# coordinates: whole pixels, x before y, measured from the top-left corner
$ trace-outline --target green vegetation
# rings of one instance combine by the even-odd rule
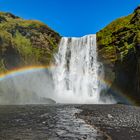
[[[134,11],[133,13],[127,16],[119,18],[111,23],[103,29],[97,33],[97,41],[99,56],[99,61],[103,62],[105,73],[105,80],[110,81],[111,81],[112,85],[112,89],[115,87],[125,95],[133,99],[136,103],[140,105],[140,76],[139,78],[140,72],[140,6],[138,6]],[[112,95],[114,94],[113,92]]]
[[[28,60],[29,57],[31,61],[31,59],[32,59],[34,51],[33,50],[32,44],[31,44],[30,40],[23,36],[17,31],[14,38],[13,39],[14,46],[15,46],[21,56],[25,61],[25,64]]]
[[[0,72],[16,67],[31,65],[48,65],[52,60],[53,55],[56,51],[58,47],[58,44],[60,39],[60,35],[48,27],[48,26],[41,22],[36,20],[25,20],[14,15],[10,13],[8,13],[0,12]]]
[[[135,45],[136,46],[140,46],[140,31],[138,31],[134,39]]]
[[[140,25],[138,21],[139,20],[140,22],[140,9],[138,8],[137,8],[134,13],[124,17],[122,17],[114,21],[107,26],[103,29],[97,33],[97,39],[99,52],[103,53],[105,59],[107,59],[112,63],[119,59],[123,59],[128,55],[130,51],[133,52],[135,52],[135,48],[136,42],[135,44],[135,39],[137,35],[140,30]]]

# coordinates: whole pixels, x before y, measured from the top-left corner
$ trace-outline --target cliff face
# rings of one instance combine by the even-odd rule
[[[115,87],[119,88],[123,93],[135,100],[136,103],[140,104],[140,6],[135,9],[133,13],[125,17],[122,17],[114,21],[97,33],[97,41],[99,56],[99,61],[103,62],[105,69],[105,79],[111,82],[112,84],[112,88]]]
[[[32,65],[48,65],[52,60],[53,55],[57,49],[58,44],[60,40],[60,35],[51,29],[46,25],[40,22],[41,21],[31,20],[25,20],[14,15],[10,13],[6,13],[0,12],[0,72],[1,72],[18,67]]]

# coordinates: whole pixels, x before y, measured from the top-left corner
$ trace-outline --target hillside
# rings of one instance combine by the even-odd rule
[[[8,13],[0,12],[0,72],[2,72],[17,67],[33,65],[47,65],[52,61],[52,57],[56,50],[60,39],[60,35],[56,32],[49,28],[48,26],[41,22],[36,20],[25,20],[10,13]]]
[[[112,83],[112,89],[115,88],[119,89],[125,96],[128,96],[138,104],[140,104],[140,6],[138,6],[134,11],[133,13],[127,16],[117,19],[104,28],[97,33],[97,40],[99,56],[99,61],[103,62],[105,69],[105,79],[108,81]]]

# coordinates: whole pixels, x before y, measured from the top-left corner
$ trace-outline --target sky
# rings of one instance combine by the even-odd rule
[[[59,33],[63,36],[76,37],[83,36],[89,34],[94,34],[100,30],[112,21],[120,17],[125,16],[133,12],[135,8],[139,5],[140,5],[140,0],[0,0],[0,11],[9,12],[26,19],[33,19],[40,20]]]

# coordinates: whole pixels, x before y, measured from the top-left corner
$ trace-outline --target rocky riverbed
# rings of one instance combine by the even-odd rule
[[[86,140],[84,139],[91,140],[106,140],[107,138],[108,137],[98,131],[93,127],[92,126],[85,123],[85,121],[75,116],[75,114],[79,114],[81,111],[80,109],[76,108],[78,106],[70,105],[50,105],[52,106],[46,105],[27,105],[23,106],[0,106],[0,140]]]
[[[0,140],[112,140],[140,140],[140,108],[136,107],[121,105],[21,105],[15,106],[17,105],[7,106],[0,106]]]
[[[109,136],[113,140],[140,140],[140,107],[131,106],[125,105],[83,105],[78,108],[84,110],[77,116],[85,120],[88,124],[93,125],[97,129],[101,131],[105,134]]]

